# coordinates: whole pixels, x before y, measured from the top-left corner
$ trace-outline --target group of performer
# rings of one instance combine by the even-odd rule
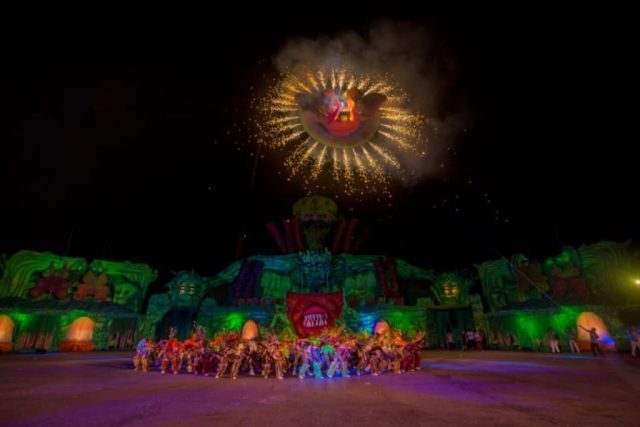
[[[220,378],[228,376],[235,380],[241,373],[251,376],[260,375],[267,379],[272,373],[280,380],[287,375],[296,376],[301,379],[308,377],[331,378],[335,376],[348,377],[352,375],[379,374],[385,372],[399,373],[421,369],[424,332],[419,332],[410,340],[400,330],[391,329],[377,335],[355,334],[340,328],[327,329],[321,335],[302,339],[268,333],[263,338],[243,339],[240,334],[232,332],[222,333],[207,340],[204,328],[198,327],[190,338],[181,342],[175,336],[175,329],[171,329],[168,338],[155,343],[144,338],[138,343],[133,359],[134,369],[145,372],[155,368],[164,374],[170,372],[174,374],[184,372]]]

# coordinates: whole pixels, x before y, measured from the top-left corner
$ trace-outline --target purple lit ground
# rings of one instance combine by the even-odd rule
[[[360,425],[372,426],[387,425],[405,426],[430,425],[536,426],[547,425],[640,425],[640,360],[622,355],[608,355],[605,359],[581,356],[502,352],[471,353],[427,351],[423,371],[399,375],[389,374],[346,379],[318,380],[243,378],[236,380],[207,378],[184,374],[177,376],[135,372],[130,367],[130,355],[122,353],[7,355],[0,357],[0,425],[48,426],[127,425],[153,426],[202,425],[317,426]]]

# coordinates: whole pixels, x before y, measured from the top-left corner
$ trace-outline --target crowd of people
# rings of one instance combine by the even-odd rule
[[[595,327],[588,328],[581,325],[577,325],[588,334],[589,338],[590,351],[594,357],[601,356],[605,356],[600,344],[601,339]],[[640,355],[640,327],[630,327],[627,331],[627,335],[630,345],[631,354],[634,358]],[[546,336],[549,346],[552,353],[561,353],[561,340],[555,330],[549,327]],[[565,334],[567,343],[571,353],[581,354],[581,350],[578,344],[577,335],[576,331],[571,328],[566,328]]]
[[[450,330],[446,332],[446,348],[451,351],[458,349],[465,351],[481,351],[487,348],[487,341],[486,334],[481,330],[472,330],[470,329],[461,331],[458,337]],[[539,341],[542,346],[543,342],[549,349],[551,353],[561,353],[563,348],[572,353],[578,354],[582,353],[578,341],[578,335],[577,331],[571,328],[565,328],[564,340],[553,328],[549,328],[545,334],[544,339]],[[601,337],[597,332],[596,328],[589,328],[579,325],[588,335],[589,346],[590,350],[594,357],[605,355],[601,345]],[[629,342],[631,355],[634,357],[640,357],[640,327],[630,327],[627,331],[627,335]],[[499,348],[517,348],[517,339],[511,334],[500,333],[501,337],[495,337],[494,345],[504,345]]]
[[[348,377],[352,375],[378,375],[384,372],[399,373],[421,369],[422,351],[425,345],[425,333],[419,332],[411,340],[399,330],[393,329],[371,336],[365,333],[356,334],[343,328],[326,329],[321,335],[302,339],[286,335],[281,336],[268,332],[262,337],[246,338],[235,332],[223,332],[207,340],[204,328],[197,327],[191,337],[183,341],[177,340],[174,328],[170,329],[169,338],[154,342],[143,338],[138,344],[133,359],[134,369],[141,371],[158,370],[162,373],[177,373],[184,372],[220,378],[227,376],[234,379],[241,375],[283,378],[288,375],[303,379],[307,377],[330,378],[335,376]],[[462,330],[459,337],[460,348],[465,351],[483,351],[486,347],[486,334],[481,330]],[[597,330],[579,325],[589,336],[590,349],[593,356],[604,356]],[[633,358],[640,356],[640,327],[630,327],[627,332]],[[545,338],[552,353],[560,353],[564,343],[554,329],[549,328]],[[566,327],[564,338],[571,353],[581,354],[577,331]],[[449,351],[457,348],[456,336],[449,330],[446,335],[446,344]]]
[[[470,329],[466,330],[462,330],[460,334],[460,346],[463,351],[471,351],[476,350],[483,351],[486,347],[486,334],[481,329],[475,330]],[[448,350],[452,351],[456,349],[456,341],[455,336],[451,330],[449,330],[446,335],[446,341]]]
[[[138,343],[133,360],[134,369],[145,372],[156,369],[163,373],[177,374],[183,372],[220,378],[227,376],[235,380],[239,375],[260,376],[267,378],[273,373],[276,378],[281,379],[288,375],[303,379],[307,377],[330,378],[335,376],[348,377],[352,375],[378,375],[384,372],[401,373],[420,369],[422,362],[422,350],[425,344],[425,333],[419,332],[411,340],[398,330],[393,329],[371,336],[365,333],[356,334],[341,328],[328,329],[320,335],[302,339],[268,333],[263,337],[245,338],[235,332],[227,332],[216,335],[207,341],[203,327],[197,327],[191,338],[181,341],[175,337],[175,329],[171,329],[168,338],[157,342],[143,339]]]

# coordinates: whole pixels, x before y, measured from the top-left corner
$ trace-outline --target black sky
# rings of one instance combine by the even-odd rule
[[[291,36],[330,36],[349,29],[365,35],[372,22],[381,19],[405,21],[427,29],[443,62],[435,68],[450,75],[438,98],[436,115],[443,118],[463,112],[470,117],[459,137],[432,147],[444,166],[410,189],[397,187],[392,200],[337,200],[345,214],[357,216],[374,231],[367,251],[399,255],[425,268],[467,268],[480,261],[520,251],[537,258],[556,254],[562,246],[594,242],[603,239],[637,239],[640,229],[635,203],[637,180],[631,154],[634,137],[620,132],[623,104],[611,99],[623,89],[616,56],[624,53],[615,23],[596,11],[589,18],[550,10],[419,10],[417,6],[332,15],[321,8],[254,10],[247,5],[234,12],[155,10],[140,13],[118,10],[7,14],[3,27],[0,78],[1,197],[4,220],[0,240],[0,253],[31,249],[86,257],[147,262],[163,272],[192,268],[210,276],[232,261],[237,237],[246,226],[245,254],[275,252],[263,225],[289,215],[291,204],[304,193],[280,174],[278,153],[262,149],[253,192],[248,191],[256,147],[248,141],[247,119],[249,93],[263,89],[274,70],[270,60]]]

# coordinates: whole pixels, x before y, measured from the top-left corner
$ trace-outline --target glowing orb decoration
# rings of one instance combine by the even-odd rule
[[[256,322],[252,320],[249,320],[244,323],[241,333],[242,340],[250,340],[255,339],[259,337],[259,328]]]
[[[13,334],[14,327],[14,323],[10,317],[6,315],[0,315],[0,344],[5,343],[11,343]]]
[[[610,350],[615,350],[615,342],[609,333],[606,325],[603,319],[593,312],[582,312],[578,317],[576,321],[578,333],[578,340],[584,350],[589,350],[590,334],[579,326],[585,327],[587,329],[595,328],[600,340],[604,347]]]
[[[60,342],[59,346],[59,350],[63,352],[75,352],[92,351],[94,348],[93,337],[94,325],[94,321],[87,317],[80,317],[72,322],[66,335],[65,339]]]
[[[88,342],[92,341],[93,336],[94,322],[90,318],[86,317],[81,317],[73,321],[68,331],[65,339],[66,341],[81,342]]]
[[[291,177],[302,176],[307,187],[313,185],[325,174],[340,186],[346,194],[386,189],[392,176],[402,177],[407,171],[402,159],[402,152],[412,157],[425,155],[426,138],[423,138],[425,118],[407,108],[408,98],[398,84],[389,79],[372,75],[358,75],[345,69],[320,69],[314,72],[285,74],[271,89],[259,106],[264,118],[259,124],[263,144],[287,149],[287,156],[284,163]]]

